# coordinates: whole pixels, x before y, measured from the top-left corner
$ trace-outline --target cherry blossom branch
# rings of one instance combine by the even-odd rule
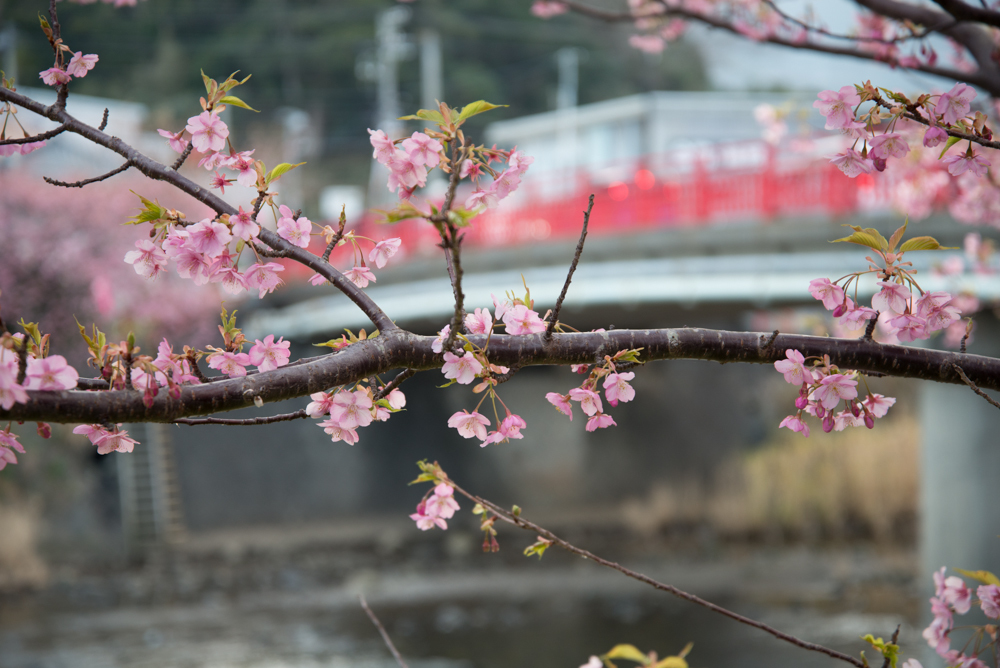
[[[783,10],[772,0],[763,0],[764,3],[783,19],[808,31],[830,38],[850,41],[891,45],[911,40],[927,38],[930,32],[939,31],[944,28],[954,26],[958,21],[951,20],[935,28],[928,28],[922,33],[914,32],[889,39],[835,33],[826,29],[810,24],[787,13]]]
[[[1000,409],[1000,403],[999,403],[984,392],[969,378],[958,364],[952,364],[952,366],[964,383],[972,389],[975,393],[983,398],[996,408]]]
[[[547,342],[542,334],[518,336],[492,335],[489,345],[491,363],[512,366],[591,364],[622,351],[641,349],[640,360],[698,359],[727,363],[771,364],[784,358],[786,349],[796,349],[807,357],[828,357],[838,368],[954,384],[965,383],[952,366],[958,364],[969,379],[981,388],[1000,391],[1000,359],[973,355],[849,339],[779,334],[769,348],[763,345],[769,334],[690,328],[679,328],[556,334]],[[443,358],[432,350],[435,337],[415,335],[396,328],[318,359],[265,372],[199,385],[183,385],[176,399],[161,391],[147,408],[142,393],[130,389],[101,392],[73,391],[28,391],[28,402],[0,412],[0,420],[43,421],[60,423],[139,422],[170,422],[183,417],[201,416],[255,405],[256,401],[271,402],[300,397],[403,367],[416,371],[442,368]],[[481,349],[486,343],[486,335],[471,335],[468,340]]]
[[[995,95],[1000,95],[1000,73],[995,71],[991,74],[981,71],[977,73],[964,72],[958,69],[921,64],[905,68],[951,79],[967,82],[982,87]],[[814,42],[801,42],[773,35],[761,36],[757,41],[770,43],[791,48],[845,56],[865,60],[881,62],[877,54],[844,47],[821,44]],[[734,25],[720,18],[703,14],[682,8],[668,7],[667,11],[659,16],[672,16],[700,22],[712,27],[746,38],[744,34]],[[633,21],[644,17],[637,16],[630,12],[618,12],[605,10],[586,5],[574,0],[560,0],[570,9],[580,14],[608,22]],[[977,54],[982,55],[982,43],[976,36],[963,29],[969,27],[960,25],[943,32],[970,49],[982,69],[984,66]],[[856,0],[865,7],[882,3],[875,0]],[[915,21],[925,26],[929,21]],[[973,46],[968,45],[965,40],[971,40]],[[955,36],[954,31],[958,31],[958,37]]]
[[[56,128],[36,135],[18,138],[0,140],[0,145],[14,145],[31,143],[50,139],[68,130],[67,124],[62,124]]]
[[[342,215],[339,221],[338,228],[335,234],[331,239],[321,256],[323,261],[328,262],[331,254],[333,250],[343,237],[346,223],[346,216]]]
[[[524,518],[520,513],[516,514],[482,498],[467,492],[448,478],[447,484],[453,486],[455,490],[470,500],[486,508],[506,523],[534,533],[566,551],[621,573],[628,577],[680,598],[696,604],[743,624],[759,629],[779,639],[806,650],[818,652],[861,668],[869,667],[859,659],[824,646],[806,641],[781,631],[762,622],[749,618],[671,585],[660,582],[648,576],[625,567],[618,563],[604,559],[586,550],[573,545],[546,529]]]
[[[175,172],[179,170],[186,160],[189,157],[193,150],[193,145],[190,141],[188,144],[175,162],[171,165],[171,169]]]
[[[987,148],[1000,149],[1000,141],[992,140],[973,134],[967,133],[952,129],[951,127],[938,125],[942,130],[950,136],[976,143]],[[931,127],[929,120],[907,108],[902,114],[906,119]],[[876,104],[886,109],[891,109],[894,107],[901,107],[902,105],[888,102],[880,96],[876,96],[871,99]]]
[[[393,643],[389,635],[384,627],[370,608],[367,603],[364,596],[362,594],[359,598],[361,606],[375,626],[378,630],[384,642],[401,668],[409,668]]]
[[[980,22],[996,27],[1000,27],[1000,12],[993,10],[972,6],[958,0],[933,0],[937,5],[959,20]]]
[[[99,176],[71,183],[58,180],[43,176],[43,180],[51,185],[72,188],[81,188],[92,183],[103,181],[127,170],[132,166],[131,162],[127,162],[111,171]]]
[[[594,203],[595,195],[592,193],[589,197],[588,207],[584,214],[583,224],[581,233],[567,276],[560,294],[557,300],[549,322],[545,331],[545,339],[547,342],[551,338],[555,328],[561,308],[568,291],[572,278],[581,256],[587,234],[590,216]]]
[[[219,418],[210,417],[204,418],[180,418],[173,421],[173,423],[193,426],[198,425],[212,424],[236,426],[254,426],[294,420],[309,417],[304,409],[290,413],[261,417],[241,419]]]
[[[407,368],[401,372],[391,381],[380,389],[375,392],[375,400],[383,398],[399,386],[406,380],[416,374],[415,370]]]
[[[182,175],[141,153],[117,137],[112,137],[77,119],[55,105],[46,106],[14,91],[0,87],[0,100],[11,103],[66,126],[66,130],[80,135],[94,143],[109,149],[124,157],[137,169],[149,178],[167,182],[213,209],[219,214],[237,215],[237,210],[213,193],[191,181]],[[261,229],[259,239],[277,252],[306,266],[328,279],[339,290],[343,293],[383,332],[398,328],[372,299],[327,262],[313,254],[286,241],[270,230]]]
[[[451,351],[457,336],[464,331],[464,293],[461,286],[463,275],[460,256],[461,237],[457,233],[456,229],[449,219],[448,215],[451,209],[460,179],[461,166],[463,155],[462,147],[459,146],[459,136],[452,139],[451,171],[448,188],[439,216],[435,219],[441,236],[450,279],[452,284],[455,302],[455,310],[449,334],[441,349]]]

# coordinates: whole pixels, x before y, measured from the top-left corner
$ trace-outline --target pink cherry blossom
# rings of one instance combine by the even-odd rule
[[[463,410],[452,415],[448,421],[448,426],[455,429],[465,438],[471,438],[474,436],[483,442],[487,437],[487,431],[486,427],[490,425],[490,421],[484,416],[476,412],[469,413]]]
[[[312,224],[310,220],[303,215],[296,219],[289,217],[283,217],[279,219],[277,227],[277,232],[280,237],[301,248],[307,248],[310,241],[310,235]]]
[[[923,141],[924,147],[932,148],[944,143],[948,138],[948,133],[940,127],[934,126],[929,128],[928,128],[924,135]]]
[[[849,411],[844,410],[837,414],[834,419],[834,431],[843,431],[848,427],[859,427],[864,426],[864,419],[861,417],[855,416]]]
[[[359,389],[353,392],[344,389],[335,394],[331,411],[331,418],[343,428],[348,430],[368,426],[372,422],[371,410],[373,403],[367,391]]]
[[[882,288],[872,299],[872,304],[875,309],[881,312],[899,314],[905,312],[908,302],[911,297],[910,291],[903,284],[881,281],[876,284]]]
[[[422,187],[426,184],[427,170],[423,165],[416,165],[404,154],[398,153],[386,164],[390,171],[390,176],[388,184],[389,190],[394,192],[398,189],[411,191],[417,187]]]
[[[854,86],[850,85],[841,88],[836,92],[829,90],[824,90],[818,94],[818,99],[812,103],[826,119],[826,129],[838,129],[846,127],[848,123],[855,120],[853,108],[860,104],[860,98]]]
[[[237,183],[242,186],[248,188],[256,187],[258,176],[255,167],[256,161],[251,157],[254,151],[253,150],[236,153],[229,161],[229,167],[238,172]]]
[[[206,153],[198,163],[198,167],[204,167],[206,170],[211,171],[216,169],[221,166],[225,165],[228,161],[228,157],[225,153],[219,152],[213,153]]]
[[[572,408],[569,396],[553,392],[549,392],[544,397],[560,412],[568,416],[572,422],[573,417]]]
[[[825,308],[832,310],[844,303],[845,296],[842,288],[838,285],[834,284],[827,278],[812,280],[809,285],[809,292],[815,298],[822,301]]]
[[[13,368],[4,365],[0,365],[0,407],[4,410],[9,410],[16,403],[27,403],[28,397],[25,388],[16,382],[17,374],[16,360]]]
[[[959,614],[965,614],[971,609],[971,591],[961,578],[953,576],[944,578],[945,569],[943,568],[933,574],[936,587],[936,596],[945,603],[949,605]]]
[[[871,142],[871,153],[879,158],[886,159],[891,157],[898,158],[904,157],[910,150],[906,140],[898,133],[885,133],[874,138]]]
[[[43,71],[38,74],[45,84],[51,86],[55,86],[68,83],[73,78],[68,73],[61,69],[56,67],[53,67]]]
[[[318,426],[323,427],[326,434],[330,435],[333,442],[343,441],[351,445],[357,444],[359,436],[355,429],[343,427],[336,419],[332,418],[318,424]]]
[[[906,313],[895,317],[888,320],[888,324],[893,330],[893,332],[900,341],[909,342],[927,338],[931,335],[927,327],[927,323],[925,319],[914,314]]]
[[[965,116],[970,112],[972,100],[976,97],[977,93],[972,87],[962,83],[956,83],[954,87],[946,93],[941,95],[935,109],[935,113],[942,117],[942,122],[949,125],[953,125],[961,118]]]
[[[210,182],[210,187],[214,189],[219,189],[223,195],[225,191],[225,187],[230,185],[235,181],[216,171]]]
[[[168,267],[167,258],[163,250],[147,239],[136,240],[135,245],[139,250],[129,251],[125,254],[124,262],[132,265],[137,274],[147,279],[154,278]]]
[[[306,410],[307,415],[314,418],[318,418],[328,413],[332,407],[333,403],[333,395],[323,392],[310,394],[312,401],[307,405]]]
[[[103,455],[113,452],[131,453],[138,441],[129,437],[127,431],[121,430],[117,428],[110,432],[105,432],[104,436],[94,443],[97,447],[98,454]]]
[[[275,343],[273,334],[268,334],[263,341],[255,339],[255,345],[249,350],[249,357],[250,363],[258,367],[260,371],[269,371],[288,364],[290,356],[290,343],[281,338]]]
[[[15,454],[9,449],[5,447],[0,447],[0,470],[2,470],[9,464],[17,464],[17,459]]]
[[[794,432],[801,432],[806,438],[811,434],[808,425],[797,416],[786,416],[779,425],[779,428],[787,428]]]
[[[79,374],[74,368],[68,365],[66,359],[60,355],[52,355],[42,359],[29,358],[27,364],[27,373],[24,385],[25,389],[32,390],[48,390],[52,391],[72,389],[76,387]]]
[[[12,433],[9,426],[4,430],[0,430],[0,446],[14,450],[22,454],[26,453],[16,434]]]
[[[225,146],[225,141],[229,134],[229,130],[225,123],[214,112],[204,111],[200,115],[188,118],[188,123],[185,129],[190,133],[194,149],[201,153],[216,152],[221,151]]]
[[[599,429],[617,425],[612,416],[602,413],[598,413],[588,418],[586,427],[586,431],[591,432]]]
[[[873,163],[869,159],[862,157],[855,149],[848,149],[847,151],[832,158],[830,162],[834,164],[849,177],[854,178],[863,173],[871,173],[874,168]]]
[[[994,619],[1000,619],[1000,588],[996,585],[980,585],[977,590],[977,595],[980,600],[980,604],[984,614],[988,617]]]
[[[483,171],[479,162],[471,159],[467,159],[462,162],[462,165],[460,171],[460,178],[471,178],[474,182],[482,175]]]
[[[857,306],[848,300],[849,306],[848,310],[843,317],[843,321],[847,326],[855,329],[859,329],[867,325],[867,321],[876,317],[877,312],[872,308]]]
[[[446,326],[439,331],[437,336],[432,343],[431,347],[433,352],[438,353],[442,352],[444,343],[450,335],[450,325],[444,325]]]
[[[607,376],[603,384],[605,395],[609,402],[613,406],[617,406],[619,402],[627,402],[632,400],[635,396],[635,389],[627,382],[632,380],[635,376],[634,372],[627,372],[625,373],[612,373]]]
[[[500,440],[513,439],[523,439],[523,435],[519,431],[527,426],[525,420],[518,415],[509,413],[500,424],[496,433],[498,438],[493,442],[499,442]],[[487,444],[483,442],[483,447]]]
[[[212,271],[213,259],[206,256],[193,250],[184,249],[174,258],[177,265],[178,275],[184,278],[191,278],[196,285],[203,285],[209,282],[211,277]]]
[[[842,374],[833,374],[824,378],[820,382],[820,387],[813,391],[812,399],[816,401],[825,409],[830,410],[836,407],[840,400],[852,399],[857,397],[857,381],[853,380]]]
[[[367,261],[375,263],[376,267],[381,269],[386,265],[388,261],[400,248],[402,241],[398,238],[390,238],[377,243],[369,253]]]
[[[523,175],[534,161],[534,157],[528,156],[516,149],[511,152],[508,161],[508,169],[519,176],[523,176]]]
[[[48,141],[42,140],[43,141],[32,142],[16,145],[11,145],[12,148],[16,148],[21,155],[26,155],[45,146]]]
[[[85,77],[88,72],[93,69],[99,58],[96,54],[89,54],[85,55],[81,52],[76,52],[71,59],[67,66],[67,73],[75,77],[80,78]]]
[[[503,321],[506,326],[507,333],[513,335],[523,335],[543,332],[546,328],[546,323],[540,318],[539,314],[522,304],[518,304],[507,310],[503,315]]]
[[[981,155],[970,149],[969,151],[947,157],[942,160],[943,164],[947,165],[948,172],[954,176],[959,176],[967,171],[970,171],[977,176],[984,177],[992,164]]]
[[[603,407],[599,394],[592,390],[581,388],[574,388],[569,391],[569,396],[573,401],[577,401],[581,403],[581,408],[586,415],[592,416],[603,411]]]
[[[245,211],[240,205],[238,214],[230,217],[230,223],[232,226],[232,234],[235,236],[247,241],[258,236],[260,231],[260,226],[252,219],[251,212]]]
[[[219,351],[209,355],[207,359],[209,367],[217,370],[230,377],[242,377],[246,375],[246,371],[245,367],[251,364],[249,356],[244,353],[237,353],[225,351]]]
[[[489,334],[492,330],[493,324],[493,320],[488,309],[482,309],[478,308],[472,313],[465,316],[465,326],[469,333],[474,334]]]
[[[950,644],[950,640],[948,634],[950,630],[950,626],[943,617],[935,617],[931,624],[922,632],[922,636],[927,640],[929,646],[935,649],[938,654],[942,655],[947,652]]]
[[[466,351],[461,358],[450,352],[444,352],[444,358],[445,362],[441,369],[446,379],[454,379],[459,384],[471,384],[475,379],[483,370],[483,366],[475,357],[472,352]]]
[[[184,132],[183,130],[175,133],[162,129],[158,129],[157,132],[162,136],[168,139],[168,143],[171,149],[178,153],[183,153],[188,144],[188,141],[182,138]]]
[[[271,292],[278,286],[282,284],[281,279],[277,276],[277,272],[283,271],[284,267],[277,263],[269,262],[265,264],[255,264],[248,268],[244,274],[249,289],[258,289],[260,298]]]
[[[351,269],[343,273],[345,277],[360,288],[365,288],[371,282],[375,282],[376,278],[369,268],[365,266],[356,266]]]
[[[774,364],[775,369],[784,375],[786,382],[796,385],[812,383],[814,379],[812,372],[804,366],[806,360],[800,351],[793,349],[786,349],[786,359],[777,361]]]
[[[213,259],[223,252],[232,237],[230,230],[225,224],[206,219],[189,227],[187,246],[190,250],[204,255]]]
[[[385,397],[392,408],[396,410],[402,410],[406,405],[406,398],[403,392],[397,388],[395,388]]]
[[[564,3],[557,0],[535,0],[530,8],[533,15],[546,19],[567,12],[568,8]]]
[[[370,135],[370,141],[374,149],[373,156],[380,164],[387,165],[392,158],[396,155],[397,151],[392,140],[389,139],[384,131],[380,130],[375,131],[368,129]]]
[[[427,501],[422,501],[417,507],[417,512],[408,516],[416,522],[418,528],[424,531],[431,529],[437,526],[443,529],[447,529],[447,523],[444,519],[436,515],[427,513]]]
[[[489,209],[496,208],[499,204],[499,198],[492,189],[487,190],[479,189],[470,194],[465,203],[465,208],[471,210],[483,206]]]
[[[520,183],[520,174],[519,170],[508,168],[499,174],[491,185],[490,188],[500,200],[504,199],[517,189]]]
[[[442,144],[438,141],[421,132],[414,132],[410,138],[403,140],[402,145],[403,149],[407,152],[409,159],[414,165],[423,165],[429,168],[434,168],[440,163],[440,154],[443,150]]]
[[[889,408],[895,404],[896,399],[891,397],[886,397],[880,394],[869,394],[863,403],[864,407],[865,405],[875,418],[880,418],[885,416]]]
[[[434,493],[429,497],[425,503],[424,514],[430,516],[446,519],[453,517],[455,512],[460,508],[453,495],[454,491],[453,487],[444,483],[440,483],[434,487]]]

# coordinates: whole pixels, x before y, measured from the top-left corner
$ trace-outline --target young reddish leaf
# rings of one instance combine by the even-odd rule
[[[888,242],[888,250],[891,252],[895,252],[896,247],[906,230],[908,223],[908,217],[904,222],[903,226],[900,227],[893,233]]]

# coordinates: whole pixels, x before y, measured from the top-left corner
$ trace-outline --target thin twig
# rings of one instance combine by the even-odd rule
[[[309,417],[304,409],[291,413],[262,417],[242,419],[226,418],[216,418],[212,417],[204,418],[178,418],[172,422],[176,424],[182,424],[190,426],[212,424],[236,426],[253,426],[294,420]]]
[[[818,652],[851,664],[860,668],[867,668],[863,662],[851,656],[821,645],[805,641],[756,620],[744,616],[670,585],[661,582],[611,561],[601,558],[586,550],[575,546],[560,538],[548,530],[491,502],[467,492],[449,479],[447,483],[464,496],[488,509],[504,522],[535,533],[567,551],[619,572],[631,578],[706,608],[741,623],[757,628],[791,644],[807,650]]]
[[[962,368],[957,364],[952,363],[952,367],[959,375],[964,383],[972,389],[975,393],[983,398],[996,408],[1000,409],[1000,403],[999,403],[988,395],[982,390],[967,376]]]
[[[762,346],[762,350],[768,350],[773,346],[774,342],[779,334],[779,330],[775,329],[765,340],[763,335],[761,336]]]
[[[193,151],[193,144],[189,141],[187,145],[184,150],[175,162],[171,165],[170,169],[177,172],[180,168]]]
[[[56,180],[49,177],[43,177],[43,180],[52,185],[70,188],[81,188],[89,184],[102,181],[112,177],[129,169],[132,165],[131,161],[127,161],[122,165],[115,169],[109,172],[99,176],[71,183]]]
[[[397,375],[394,379],[377,391],[375,393],[375,399],[378,400],[383,398],[416,373],[416,370],[407,368]]]
[[[328,244],[321,257],[324,262],[328,262],[331,254],[333,250],[343,237],[346,223],[346,207],[342,209],[337,231]]]
[[[497,385],[505,383],[509,380],[523,367],[516,363],[509,367],[508,372],[495,376],[494,377]]]
[[[595,195],[592,193],[589,197],[588,207],[584,215],[582,230],[568,273],[561,292],[557,300],[546,329],[544,337],[545,341],[549,341],[553,334],[564,300],[566,296],[573,276],[583,251],[585,240],[587,235],[590,215],[594,204]]]
[[[897,625],[897,627],[892,636],[890,642],[893,644],[897,644],[899,632],[900,632],[901,625]],[[889,668],[891,661],[891,654],[887,652],[884,657],[882,668]]]
[[[103,117],[101,122],[98,128],[99,131],[103,131],[106,129],[109,118],[109,109],[105,108],[103,113]]]
[[[872,341],[874,332],[878,319],[881,313],[877,311],[875,317],[868,320],[864,334],[861,339],[867,341]]]
[[[35,135],[18,138],[0,140],[0,145],[15,145],[32,143],[49,139],[61,134],[69,129],[67,124],[63,123],[52,130]]]
[[[363,595],[360,595],[359,600],[362,607],[379,632],[383,640],[390,651],[401,668],[409,668],[393,643],[390,637],[384,627],[375,615],[368,605]]]

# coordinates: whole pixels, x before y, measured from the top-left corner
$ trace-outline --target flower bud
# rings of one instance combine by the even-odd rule
[[[832,414],[828,414],[822,421],[822,428],[824,432],[828,433],[832,431],[834,426],[834,420]]]
[[[808,401],[807,397],[801,395],[795,399],[795,407],[800,410],[804,409],[808,405]]]
[[[874,419],[871,415],[866,413],[864,419],[865,426],[869,429],[872,429],[874,426]]]
[[[882,172],[886,169],[887,163],[886,159],[877,157],[873,153],[872,158],[873,165],[878,172]]]
[[[44,422],[37,422],[37,431],[38,435],[45,439],[49,439],[51,436],[51,428],[49,424]]]
[[[852,415],[856,418],[860,416],[861,412],[860,405],[856,402],[852,402],[849,404]]]
[[[847,312],[848,308],[846,302],[839,305],[834,309],[832,313],[833,317],[837,318],[843,316]]]
[[[816,417],[821,419],[825,416],[826,412],[824,408],[820,405],[816,405],[815,410],[815,415]]]

